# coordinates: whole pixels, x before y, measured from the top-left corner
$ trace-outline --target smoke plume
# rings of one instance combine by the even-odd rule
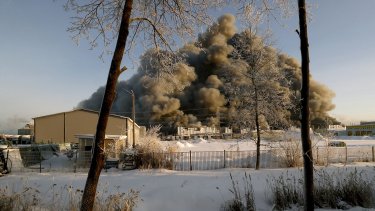
[[[112,109],[112,113],[131,117],[132,105],[132,98],[129,91],[133,90],[135,94],[136,116],[136,122],[141,125],[160,124],[168,126],[179,126],[222,125],[228,125],[226,117],[237,112],[235,102],[229,103],[229,96],[224,91],[224,87],[247,82],[241,73],[244,69],[245,64],[240,61],[231,59],[230,55],[234,49],[230,41],[236,35],[235,19],[233,15],[226,14],[220,17],[216,23],[209,27],[205,33],[200,34],[196,42],[185,45],[175,54],[151,49],[141,56],[141,63],[137,73],[128,80],[119,82],[117,88],[117,95]],[[327,112],[335,108],[331,101],[335,94],[324,85],[312,80],[311,85],[311,112],[313,117],[320,117],[327,116]],[[289,88],[291,93],[298,93],[301,86],[300,64],[294,59],[284,54],[278,54],[274,57],[279,68],[291,82],[282,86]],[[101,105],[105,87],[100,87],[90,98],[79,103],[78,107],[94,110],[99,110]],[[230,79],[234,76],[235,80]]]

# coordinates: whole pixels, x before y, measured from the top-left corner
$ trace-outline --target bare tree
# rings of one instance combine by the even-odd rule
[[[233,46],[234,50],[231,56],[234,60],[235,66],[230,66],[224,69],[223,73],[229,73],[228,77],[233,80],[237,81],[231,86],[226,86],[225,88],[228,94],[232,96],[232,101],[239,110],[244,111],[239,114],[242,125],[248,123],[255,127],[256,131],[257,159],[255,168],[259,170],[260,163],[261,126],[270,125],[275,126],[282,123],[286,118],[287,111],[291,106],[288,88],[281,85],[283,83],[288,83],[277,65],[277,54],[274,49],[266,45],[263,39],[249,30],[247,30],[239,34],[237,34],[228,42]]]
[[[301,70],[302,72],[301,104],[301,134],[303,154],[304,166],[304,179],[305,206],[305,210],[314,210],[314,191],[313,168],[313,160],[311,143],[309,131],[310,130],[309,121],[309,76],[310,72],[309,67],[309,50],[306,14],[306,7],[305,0],[298,0],[299,14],[299,21],[300,31],[296,33],[298,33],[300,37],[301,48],[302,66]]]
[[[104,165],[104,138],[109,114],[116,95],[115,92],[118,79],[121,73],[127,69],[126,66],[122,65],[123,55],[130,52],[137,45],[142,43],[145,47],[154,46],[158,49],[172,49],[176,37],[180,37],[179,41],[188,39],[188,37],[193,35],[199,24],[206,24],[210,20],[207,11],[212,5],[217,5],[218,1],[210,1],[198,0],[194,1],[182,0],[146,0],[142,1],[124,0],[91,0],[84,4],[80,4],[75,0],[68,0],[66,4],[66,9],[75,11],[78,15],[73,18],[72,25],[68,30],[73,33],[73,37],[77,40],[83,37],[88,39],[94,48],[102,41],[101,45],[107,49],[111,46],[111,42],[117,39],[108,76],[104,95],[98,121],[95,137],[94,153],[87,179],[82,199],[81,210],[92,210],[96,193],[96,189],[101,171]]]

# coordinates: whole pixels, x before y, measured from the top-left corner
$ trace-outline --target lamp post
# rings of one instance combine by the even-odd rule
[[[133,90],[128,91],[128,90],[121,88],[120,89],[124,91],[125,91],[131,95],[132,97],[132,115],[133,121],[132,125],[133,129],[132,130],[132,134],[133,138],[132,147],[135,148],[135,95]],[[127,135],[128,133],[128,128],[127,130]],[[125,142],[127,143],[129,142]],[[125,144],[127,145],[129,144]]]
[[[133,124],[133,142],[132,147],[135,148],[135,95],[133,90],[131,90],[132,100],[132,108]]]

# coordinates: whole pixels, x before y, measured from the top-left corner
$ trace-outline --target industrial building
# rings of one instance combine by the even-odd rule
[[[99,112],[83,109],[78,109],[70,111],[52,114],[33,118],[34,122],[34,143],[53,143],[57,144],[74,143],[78,143],[79,141],[77,135],[84,134],[90,134],[94,135],[96,132],[96,128],[99,116]],[[108,119],[106,134],[117,135],[122,135],[126,136],[126,144],[132,145],[133,141],[133,120],[127,117],[111,114]],[[141,130],[139,126],[134,123],[135,142],[137,142]]]
[[[367,122],[362,121],[359,125],[356,125],[346,126],[346,131],[348,136],[374,136],[375,134],[375,121]]]
[[[177,129],[176,133],[173,137],[173,139],[181,139],[200,138],[210,139],[213,138],[228,138],[232,137],[232,129],[231,129],[227,127],[218,128],[214,127],[203,126],[199,127],[195,127],[193,128],[185,127],[177,127]]]
[[[29,135],[33,136],[33,130],[34,132],[33,125],[31,124],[27,124],[22,128],[18,129],[18,135]]]

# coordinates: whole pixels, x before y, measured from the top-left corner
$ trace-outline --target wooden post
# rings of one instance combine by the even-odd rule
[[[192,165],[191,158],[192,160],[191,151],[190,149],[189,155],[190,159],[189,157],[190,171],[192,171]]]
[[[224,149],[224,168],[226,168],[226,154]]]
[[[9,167],[8,169],[9,155],[9,147],[7,150],[7,155],[5,165],[4,163],[5,167],[4,168],[7,173],[10,173],[11,169]]]
[[[375,155],[374,146],[372,146],[372,162],[375,162]]]

